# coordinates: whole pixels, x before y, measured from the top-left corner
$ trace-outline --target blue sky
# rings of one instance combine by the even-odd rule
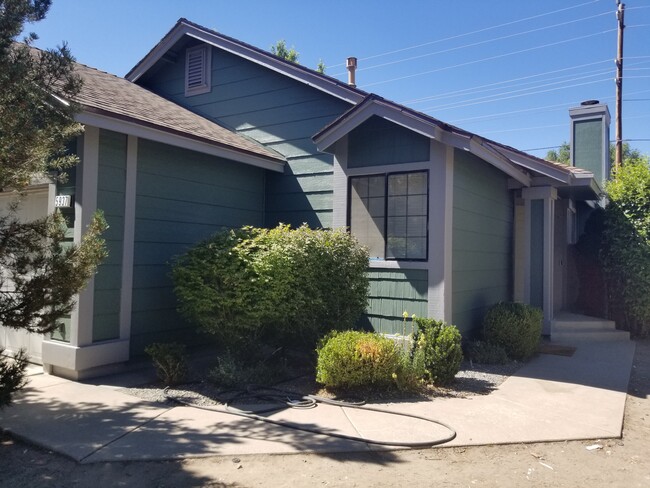
[[[569,138],[568,109],[589,98],[608,103],[612,117],[611,133],[614,137],[616,31],[615,0],[547,0],[543,2],[518,0],[374,1],[330,0],[326,2],[201,0],[55,0],[46,20],[27,27],[40,35],[37,47],[52,47],[66,41],[79,62],[123,76],[164,36],[180,16],[266,50],[280,38],[299,51],[301,64],[314,68],[322,58],[329,74],[346,80],[344,62],[347,55],[359,57],[358,86],[473,132],[544,157],[548,146],[556,146]],[[650,155],[650,0],[630,0],[626,2],[623,125],[623,137],[645,153]]]

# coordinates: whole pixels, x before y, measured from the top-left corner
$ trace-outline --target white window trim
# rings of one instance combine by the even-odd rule
[[[185,78],[185,96],[192,96],[207,93],[211,91],[211,46],[206,44],[205,44],[186,49]],[[199,52],[202,57],[202,83],[199,85],[191,87],[189,85],[189,61],[191,56],[195,55]]]

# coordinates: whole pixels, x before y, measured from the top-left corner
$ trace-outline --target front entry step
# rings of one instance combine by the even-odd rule
[[[628,331],[617,330],[613,321],[575,314],[561,313],[556,316],[552,323],[551,339],[555,342],[574,342],[597,341],[630,341],[630,335]]]

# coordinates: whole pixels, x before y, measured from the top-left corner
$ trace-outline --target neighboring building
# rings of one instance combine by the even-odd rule
[[[607,154],[609,115],[604,105],[591,105],[572,111],[575,163],[599,172],[597,182],[592,171],[549,162],[473,134],[275,56],[267,52],[182,19],[124,79],[78,65],[85,86],[78,100],[84,109],[77,118],[87,129],[75,144],[81,161],[64,187],[50,182],[31,189],[22,208],[27,219],[53,211],[56,195],[71,195],[72,206],[60,209],[69,216],[71,237],[77,242],[95,209],[102,209],[110,226],[106,236],[110,255],[79,297],[77,308],[60,332],[44,338],[0,328],[0,343],[11,349],[23,346],[53,374],[76,378],[97,375],[137,354],[150,342],[182,339],[193,331],[177,314],[169,267],[173,258],[221,228],[246,225],[273,226],[280,222],[317,227],[348,227],[370,250],[371,297],[366,320],[377,332],[400,332],[402,311],[447,320],[468,335],[479,326],[486,308],[499,301],[519,300],[544,308],[545,334],[551,334],[552,315],[572,304],[568,246],[575,243],[583,218],[576,217],[600,199],[600,178],[607,173],[609,161],[600,157],[596,168],[592,148]]]

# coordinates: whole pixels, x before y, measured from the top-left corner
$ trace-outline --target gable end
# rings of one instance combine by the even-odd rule
[[[205,44],[186,49],[185,82],[185,96],[191,96],[206,93],[211,90],[211,46]]]

